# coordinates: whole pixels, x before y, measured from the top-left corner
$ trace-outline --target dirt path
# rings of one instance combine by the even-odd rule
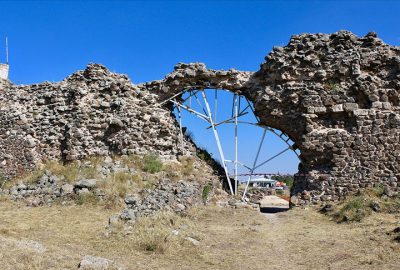
[[[239,270],[292,269],[399,269],[400,261],[400,244],[393,241],[386,233],[398,225],[398,217],[380,214],[371,216],[362,223],[346,224],[337,224],[312,209],[295,209],[284,212],[269,214],[260,213],[256,210],[209,207],[194,209],[186,219],[189,228],[188,235],[198,240],[198,244],[194,245],[182,238],[179,242],[162,252],[154,252],[144,251],[130,242],[129,237],[104,237],[104,229],[107,223],[107,219],[112,213],[97,206],[86,205],[82,206],[60,206],[31,208],[11,203],[1,202],[0,207],[0,257],[3,269],[76,269],[81,258],[86,255],[100,256],[113,260],[123,265],[128,269],[225,269]]]
[[[289,209],[289,202],[277,196],[273,195],[268,195],[270,196],[264,196],[263,199],[260,200],[260,208],[274,208],[285,209]]]

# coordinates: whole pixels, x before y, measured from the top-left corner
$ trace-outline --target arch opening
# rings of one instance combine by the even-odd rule
[[[293,176],[298,170],[300,159],[300,151],[292,139],[283,131],[266,126],[260,123],[260,119],[256,116],[253,103],[244,96],[224,89],[189,89],[173,97],[169,100],[173,106],[173,112],[181,129],[181,137],[185,136],[192,140],[198,148],[206,150],[224,169],[223,179],[227,179],[225,187],[233,195],[240,195],[243,200],[247,192],[251,186],[262,188],[268,187],[273,188],[289,188],[290,184],[286,187],[278,181],[286,176],[293,181]]]

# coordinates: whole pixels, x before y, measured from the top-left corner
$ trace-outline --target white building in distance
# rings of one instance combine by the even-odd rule
[[[9,69],[9,65],[8,64],[4,64],[0,63],[0,79],[8,80]]]

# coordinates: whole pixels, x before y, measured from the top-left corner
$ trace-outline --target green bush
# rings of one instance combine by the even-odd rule
[[[2,188],[6,182],[6,178],[0,173],[0,188]]]
[[[373,191],[374,191],[375,195],[380,197],[381,196],[384,194],[384,186],[383,184],[379,184],[379,185],[375,187]]]
[[[163,166],[163,165],[158,156],[153,154],[148,154],[150,155],[145,155],[143,158],[143,171],[151,173],[155,173],[160,172]]]
[[[325,84],[325,88],[328,90],[335,92],[339,91],[340,90],[340,86],[339,82],[332,80],[328,80]]]
[[[186,128],[184,135],[188,140],[194,142],[194,136],[192,132],[187,129]]]
[[[210,194],[212,190],[212,184],[208,184],[203,187],[202,196],[203,203],[206,204]]]
[[[204,149],[200,148],[198,148],[196,152],[196,153],[198,157],[199,158],[204,161],[208,163],[213,161],[211,154]]]
[[[338,212],[337,212],[333,215],[336,221],[339,222],[343,222],[360,221],[365,217],[371,214],[372,210],[371,208],[372,202],[370,199],[362,195],[361,196],[357,196],[349,199],[345,202]]]

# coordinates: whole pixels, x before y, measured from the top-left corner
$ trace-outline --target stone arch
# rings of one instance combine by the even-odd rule
[[[205,130],[210,130],[207,142],[213,141],[215,146],[214,150],[211,154],[221,163],[224,159],[232,181],[231,185],[234,186],[235,170],[235,163],[234,158],[237,150],[238,158],[239,176],[243,176],[253,172],[258,175],[262,172],[274,175],[281,170],[269,166],[271,161],[276,162],[275,158],[282,160],[282,155],[288,157],[288,152],[292,152],[294,157],[296,157],[296,171],[299,164],[297,162],[301,162],[300,155],[297,146],[293,141],[288,134],[281,130],[276,129],[261,123],[260,119],[255,115],[254,104],[244,96],[240,95],[233,95],[237,93],[224,89],[210,88],[206,89],[198,88],[187,90],[186,88],[177,94],[173,95],[171,99],[164,100],[161,104],[166,106],[171,105],[170,109],[174,111],[174,115],[177,121],[177,125],[182,125],[183,135],[187,129],[191,135],[192,130],[196,139],[197,134],[191,128],[196,126],[198,132],[198,127],[204,125]],[[252,158],[247,157],[246,162],[242,158],[241,152],[242,148],[241,135],[243,131],[248,132],[250,129],[252,132],[259,131],[258,136],[251,136],[247,135],[246,140],[252,140],[253,149],[246,148],[246,154]],[[234,110],[235,96],[237,100],[239,118],[237,127],[239,131],[237,138],[239,142],[238,148],[235,152],[235,123]],[[224,186],[229,193],[230,188],[226,182],[227,178],[223,168],[219,169]],[[212,123],[216,124],[216,131],[218,134],[218,142],[213,134]],[[270,140],[273,136],[275,146],[272,152],[270,148],[266,153],[266,147],[271,148]],[[231,134],[226,134],[227,126],[232,125]],[[194,117],[190,119],[197,119],[196,124],[188,120],[189,115]],[[218,116],[216,121],[215,109],[214,105],[218,107]],[[204,102],[206,98],[210,111],[208,112]],[[198,144],[190,136],[186,136],[194,144]],[[210,113],[212,119],[204,118]],[[221,132],[220,127],[224,127],[225,132]],[[201,150],[206,150],[210,153],[209,148],[207,147]],[[186,116],[180,117],[184,114],[183,111],[186,111]],[[220,156],[222,150],[224,157]],[[226,97],[230,99],[227,103]],[[220,149],[217,143],[221,144]],[[201,133],[202,137],[206,133]],[[226,144],[225,141],[231,141]],[[250,169],[254,167],[253,171]]]
[[[205,89],[210,88],[225,89],[247,97],[253,103],[261,124],[284,131],[294,141],[301,152],[302,165],[296,177],[292,203],[302,204],[320,200],[338,200],[361,189],[382,184],[395,191],[400,190],[400,48],[386,44],[372,32],[361,38],[345,30],[332,34],[305,34],[292,36],[286,47],[274,47],[256,72],[207,69],[204,64],[196,63],[175,65],[174,71],[161,80],[135,85],[130,82],[128,76],[112,73],[100,64],[89,64],[86,70],[77,72],[58,83],[44,83],[26,86],[14,84],[0,79],[0,150],[0,173],[9,178],[31,169],[39,162],[46,159],[81,159],[91,155],[143,153],[153,151],[165,157],[178,155],[177,136],[179,131],[168,107],[163,101],[188,89]],[[185,153],[193,153],[193,144],[185,141]],[[121,124],[124,128],[117,128],[113,122]]]
[[[301,118],[293,117],[282,112],[280,107],[270,106],[263,108],[263,100],[259,95],[260,91],[264,88],[257,73],[238,71],[232,69],[228,71],[207,69],[204,63],[192,63],[188,64],[180,63],[174,67],[174,71],[166,76],[164,80],[143,84],[138,87],[143,91],[150,91],[156,94],[159,103],[172,111],[172,105],[167,102],[170,98],[176,97],[179,98],[187,90],[223,89],[246,97],[254,106],[254,115],[259,118],[259,125],[281,131],[293,142],[293,150],[299,149],[301,153],[301,133],[303,122]],[[299,165],[299,172],[302,172],[303,165]],[[301,164],[302,160],[301,154],[299,157]],[[271,109],[267,113],[266,109]]]
[[[318,200],[338,200],[359,189],[381,184],[399,191],[400,175],[400,130],[399,126],[400,112],[398,104],[400,88],[400,49],[383,43],[373,32],[363,37],[358,37],[348,31],[340,31],[331,35],[319,34],[306,34],[293,36],[286,47],[275,47],[257,72],[228,71],[207,69],[204,64],[178,64],[172,73],[167,75],[164,80],[152,82],[139,86],[144,89],[153,91],[161,101],[188,88],[202,89],[209,88],[223,88],[247,97],[255,104],[255,112],[259,117],[263,125],[281,130],[288,134],[301,151],[302,165],[297,175],[293,192],[293,203],[300,204]]]

